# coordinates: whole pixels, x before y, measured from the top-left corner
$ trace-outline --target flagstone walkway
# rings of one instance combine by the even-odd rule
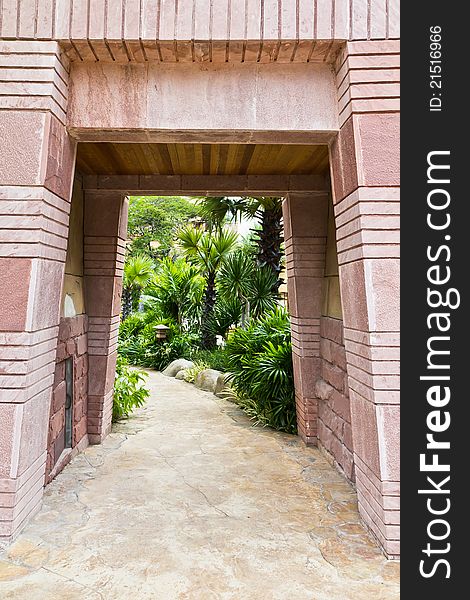
[[[398,600],[398,563],[387,561],[359,523],[354,491],[316,449],[305,448],[295,437],[252,426],[236,406],[190,385],[152,372],[148,380],[153,394],[146,407],[128,421],[115,426],[103,445],[93,446],[77,457],[46,489],[43,508],[14,543],[0,557],[0,599],[5,600],[313,600]]]

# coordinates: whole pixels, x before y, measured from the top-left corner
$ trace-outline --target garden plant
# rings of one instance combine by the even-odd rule
[[[182,197],[182,207],[175,209],[176,219],[162,229],[162,240],[158,236],[159,209],[155,205],[157,199],[135,198],[130,203],[130,221],[132,225],[125,268],[122,317],[119,332],[119,350],[115,418],[121,418],[145,401],[142,384],[146,374],[130,369],[131,365],[163,370],[172,361],[179,358],[191,360],[194,366],[185,373],[185,381],[192,382],[200,371],[208,368],[227,373],[232,390],[232,398],[256,423],[291,433],[296,432],[295,406],[289,318],[286,310],[279,305],[278,291],[282,261],[282,216],[280,199],[211,198],[192,203]],[[249,235],[242,238],[231,226],[242,215],[252,217],[253,227]],[[164,325],[168,328],[165,339],[157,338],[156,325]],[[187,217],[183,225],[180,218],[184,213]],[[177,206],[177,198],[171,198],[172,205]],[[146,218],[145,214],[150,205],[150,215]],[[174,241],[169,241],[170,230]]]

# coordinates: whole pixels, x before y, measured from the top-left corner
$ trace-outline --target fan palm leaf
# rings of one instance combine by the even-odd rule
[[[154,264],[151,258],[143,254],[137,254],[128,258],[124,267],[123,282],[122,309],[122,317],[124,321],[132,312],[137,310],[139,303],[141,294],[143,289],[150,284],[154,277]]]

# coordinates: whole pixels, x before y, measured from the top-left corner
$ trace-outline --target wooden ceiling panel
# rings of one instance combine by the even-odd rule
[[[246,175],[263,175],[276,174],[283,175],[324,173],[328,167],[328,149],[326,145],[241,144],[193,144],[121,143],[90,142],[78,144],[77,163],[78,170],[84,174],[123,175]]]

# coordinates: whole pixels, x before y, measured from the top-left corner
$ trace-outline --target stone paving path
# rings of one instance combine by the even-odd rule
[[[306,449],[295,437],[253,427],[235,405],[184,383],[153,372],[148,379],[153,393],[148,405],[127,422],[117,425],[102,446],[92,446],[76,458],[46,489],[43,508],[13,545],[0,556],[0,598],[4,600],[174,600],[365,600],[398,599],[398,563],[387,561],[359,523],[354,491],[316,449]]]

